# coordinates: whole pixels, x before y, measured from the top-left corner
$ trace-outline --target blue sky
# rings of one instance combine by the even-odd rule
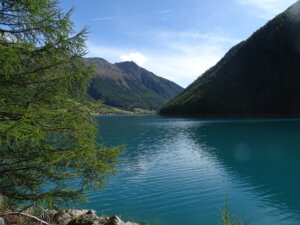
[[[77,30],[86,25],[90,28],[87,44],[89,57],[101,57],[112,63],[124,61],[133,61],[158,75],[171,80],[185,87],[191,83],[200,75],[213,65],[234,45],[247,38],[256,30],[297,0],[150,0],[60,0],[62,7],[67,10],[72,7],[75,9],[72,18]]]

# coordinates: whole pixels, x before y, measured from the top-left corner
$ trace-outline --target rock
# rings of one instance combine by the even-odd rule
[[[122,221],[121,225],[139,225],[139,224],[131,222],[124,222]]]
[[[1,217],[0,218],[0,225],[5,225],[4,219]]]
[[[118,216],[111,216],[113,217],[109,217],[106,224],[103,225],[138,225],[140,224],[129,222],[125,222],[121,220]]]
[[[61,225],[65,225],[69,223],[72,219],[71,215],[69,213],[65,212],[59,212],[54,216],[53,221],[54,221],[58,224]]]
[[[108,221],[106,225],[121,225],[122,224],[122,220],[117,216],[113,216],[109,218]]]
[[[77,210],[70,209],[60,212],[56,213],[53,217],[53,221],[60,225],[66,225],[71,221],[76,218],[81,217],[79,216],[83,215],[87,213],[90,213],[92,215],[96,215],[96,211],[92,210]]]
[[[71,209],[64,211],[69,214],[71,214],[69,215],[73,218],[72,219],[80,216],[89,212],[90,211],[94,211],[92,210],[76,210]]]
[[[55,216],[58,212],[59,211],[53,210],[46,210],[42,215],[42,219],[46,221],[53,221],[53,220]]]
[[[137,223],[127,222],[126,223],[121,220],[118,216],[106,217],[98,217],[95,210],[74,210],[68,209],[70,210],[65,210],[61,212],[59,212],[52,210],[48,210],[45,215],[49,217],[47,218],[53,218],[53,222],[58,225],[138,225]]]
[[[67,225],[100,225],[104,224],[102,222],[102,218],[97,217],[95,214],[84,214],[70,221]]]
[[[85,213],[88,214],[92,214],[96,215],[96,211],[94,210],[87,210],[89,211]]]

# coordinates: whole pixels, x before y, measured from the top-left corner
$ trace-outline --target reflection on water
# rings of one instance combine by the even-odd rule
[[[156,116],[108,116],[99,118],[102,140],[108,145],[127,144],[126,151],[121,155],[120,171],[118,175],[109,180],[107,187],[101,191],[88,193],[90,201],[85,207],[94,208],[100,213],[121,215],[124,219],[152,224],[165,225],[178,225],[219,224],[219,213],[218,208],[223,206],[226,196],[229,198],[229,205],[233,212],[247,219],[252,225],[275,224],[300,224],[300,180],[298,176],[300,153],[300,120],[205,120],[189,118],[168,118]]]

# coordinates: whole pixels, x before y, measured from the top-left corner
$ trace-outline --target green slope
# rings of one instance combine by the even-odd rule
[[[300,2],[298,1],[286,11],[275,18],[253,34],[250,38],[234,47],[213,67],[206,72],[178,96],[166,104],[160,111],[161,114],[212,116],[236,116],[240,117],[244,116],[259,117],[300,117]]]
[[[140,67],[133,62],[127,62],[112,64],[100,58],[87,58],[86,61],[88,65],[92,64],[95,68],[94,78],[91,83],[89,89],[89,95],[96,100],[103,99],[107,105],[133,111],[136,108],[151,110],[158,110],[169,100],[175,96],[184,89],[173,82],[160,77]]]
[[[103,104],[98,107],[97,107],[96,111],[96,115],[119,115],[136,114],[154,114],[155,112],[156,111],[144,110],[146,109],[135,108],[130,111],[124,110],[114,107],[107,105]]]

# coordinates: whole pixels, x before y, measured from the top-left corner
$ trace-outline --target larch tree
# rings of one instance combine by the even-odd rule
[[[56,207],[71,201],[76,201],[83,198],[86,191],[90,188],[98,188],[103,186],[107,177],[115,170],[115,165],[120,148],[108,148],[96,142],[97,126],[95,119],[91,116],[94,108],[92,103],[86,101],[86,89],[91,76],[91,69],[84,66],[83,57],[86,53],[85,41],[86,37],[86,29],[74,34],[73,25],[70,19],[71,11],[65,13],[60,7],[56,0],[0,0],[0,191],[3,197],[12,204],[29,203],[42,204],[47,207]]]

